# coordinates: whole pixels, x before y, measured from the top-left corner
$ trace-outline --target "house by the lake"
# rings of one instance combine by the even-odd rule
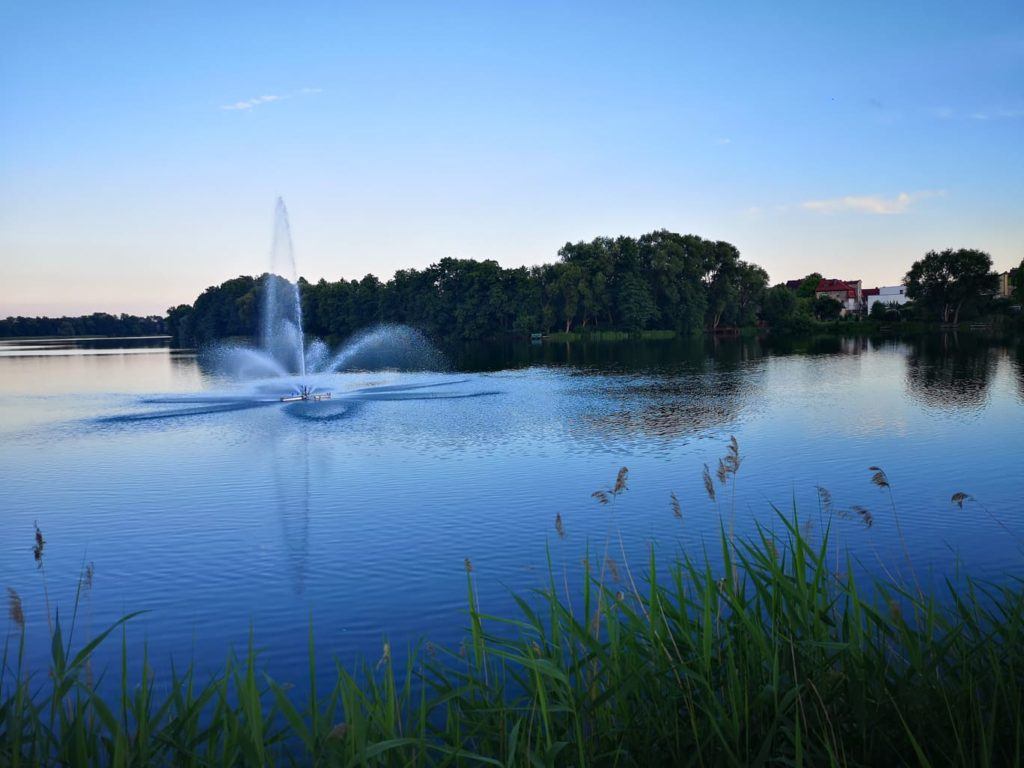
[[[864,311],[864,303],[861,280],[845,280],[822,278],[819,282],[814,297],[819,298],[826,296],[839,302],[842,306],[841,315],[856,314]]]
[[[866,311],[870,312],[873,305],[879,302],[886,306],[891,304],[900,305],[906,304],[909,300],[906,294],[906,286],[902,285],[896,286],[884,286],[876,289],[872,289],[873,293],[866,297]]]

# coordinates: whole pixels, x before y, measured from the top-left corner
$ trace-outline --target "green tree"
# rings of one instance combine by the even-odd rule
[[[822,295],[814,300],[813,307],[814,316],[821,320],[833,320],[838,318],[842,311],[842,304],[833,298],[826,295]]]
[[[815,298],[817,287],[822,279],[822,274],[815,272],[806,276],[796,290],[796,294],[798,298],[811,299]]]
[[[768,274],[762,267],[740,260],[737,265],[735,302],[729,319],[736,325],[741,326],[751,325],[756,322],[757,314],[765,295],[768,278]]]
[[[653,298],[646,282],[636,275],[627,275],[623,280],[619,292],[619,311],[626,329],[635,331],[645,329],[657,311]]]
[[[997,286],[997,276],[991,271],[992,261],[989,254],[975,249],[948,249],[941,252],[929,251],[923,259],[915,262],[905,276],[908,297],[920,303],[939,316],[942,322],[958,324],[961,310],[966,303],[977,303],[990,298]]]
[[[1016,301],[1024,303],[1024,258],[1017,268],[1010,270],[1010,282],[1014,286],[1013,297]]]
[[[704,282],[707,293],[707,323],[712,329],[716,329],[732,303],[736,301],[738,296],[738,287],[737,282],[739,261],[739,251],[729,243],[720,241],[707,248],[704,263]]]
[[[772,327],[782,327],[791,321],[796,311],[797,303],[797,298],[794,292],[787,288],[785,284],[779,284],[766,291],[761,307],[761,318]]]

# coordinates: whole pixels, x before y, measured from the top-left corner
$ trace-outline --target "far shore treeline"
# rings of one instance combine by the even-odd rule
[[[167,318],[157,315],[144,317],[126,314],[115,315],[97,312],[89,315],[53,317],[10,317],[0,320],[0,338],[22,337],[87,336],[123,337],[164,335],[168,333]]]
[[[730,243],[661,230],[638,237],[600,237],[588,242],[566,243],[555,262],[533,267],[502,268],[496,261],[446,258],[424,269],[400,269],[387,283],[370,274],[358,280],[299,280],[305,331],[323,337],[346,337],[360,329],[380,323],[404,323],[438,339],[465,340],[534,333],[665,330],[687,333],[760,326],[787,332],[807,331],[839,317],[842,305],[827,296],[815,296],[821,273],[810,274],[798,284],[769,286],[765,269],[740,258],[739,250]],[[101,315],[67,318],[9,318],[0,321],[0,336],[171,334],[181,345],[201,345],[224,337],[257,335],[264,276],[241,276],[205,290],[193,303],[169,308],[166,318]],[[926,320],[948,323],[1009,311],[1021,301],[1023,269],[1014,270],[1016,293],[1012,300],[996,298],[997,280],[990,255],[975,249],[926,253],[903,277],[911,303],[900,307],[875,304],[870,318],[883,321]]]

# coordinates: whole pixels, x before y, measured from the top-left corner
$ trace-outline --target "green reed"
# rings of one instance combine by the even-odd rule
[[[842,574],[828,563],[828,531],[815,543],[801,531],[795,512],[779,516],[781,536],[762,529],[746,540],[721,527],[721,566],[682,557],[665,566],[651,553],[643,573],[623,593],[605,583],[603,569],[586,570],[581,592],[570,601],[552,566],[547,587],[531,597],[517,596],[518,616],[494,616],[481,612],[472,564],[466,560],[469,633],[462,649],[416,647],[398,669],[387,644],[379,661],[352,671],[339,667],[329,688],[318,685],[312,632],[307,639],[309,680],[302,698],[261,671],[251,640],[245,655],[230,655],[217,675],[201,679],[192,667],[156,676],[144,653],[133,674],[125,637],[128,615],[72,653],[71,631],[54,620],[49,670],[25,670],[25,622],[4,649],[0,687],[0,765],[174,765],[471,766],[834,765],[1020,765],[1024,756],[1024,590],[1019,580],[1002,586],[966,579],[961,587],[949,581],[932,595],[886,579],[859,585],[848,557]],[[121,634],[120,670],[92,675],[91,659],[98,645]],[[100,696],[100,684],[111,673],[121,676],[118,696]]]

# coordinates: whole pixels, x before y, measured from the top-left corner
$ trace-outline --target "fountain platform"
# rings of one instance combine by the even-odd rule
[[[297,394],[280,397],[280,401],[284,403],[309,401],[318,402],[332,399],[332,394],[329,392],[316,393],[308,387],[302,386]]]

